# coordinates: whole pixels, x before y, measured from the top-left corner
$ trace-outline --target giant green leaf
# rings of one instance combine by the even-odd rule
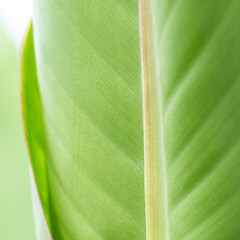
[[[129,3],[125,6],[102,1],[98,4],[86,1],[79,4],[76,0],[71,3],[64,1],[62,7],[54,1],[40,1],[35,3],[34,34],[37,71],[32,66],[34,60],[27,59],[23,64],[23,83],[25,122],[31,159],[43,206],[54,239],[145,239],[144,183],[142,109],[140,62],[140,52],[138,30],[138,9],[136,4]],[[31,55],[29,48],[31,41],[26,42],[25,55]],[[92,27],[96,31],[89,31]],[[65,71],[68,67],[72,71]],[[51,9],[56,9],[51,14]],[[121,36],[121,44],[118,43]]]
[[[71,239],[115,239],[180,240],[239,239],[240,233],[240,164],[238,157],[240,150],[240,93],[240,40],[239,0],[215,0],[166,0],[116,1],[102,0],[96,1],[34,0],[33,33],[30,28],[23,56],[23,105],[26,132],[31,160],[44,213],[54,240]]]

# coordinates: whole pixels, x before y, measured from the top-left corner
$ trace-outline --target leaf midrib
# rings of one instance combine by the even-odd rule
[[[143,95],[144,143],[144,155],[145,177],[145,191],[146,225],[146,240],[169,240],[168,219],[167,181],[166,172],[166,162],[164,150],[163,133],[162,119],[161,92],[159,84],[159,74],[156,68],[157,63],[156,52],[155,39],[153,27],[154,23],[153,6],[153,1],[149,0],[140,0],[140,35],[142,58],[142,83]]]

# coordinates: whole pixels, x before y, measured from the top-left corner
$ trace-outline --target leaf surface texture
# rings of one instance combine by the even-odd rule
[[[32,55],[36,57],[36,68],[31,73],[26,69],[24,92],[35,96],[33,101],[25,99],[24,106],[26,110],[31,108],[32,118],[25,117],[26,130],[34,136],[28,136],[30,153],[40,196],[53,239],[121,239],[146,239],[146,232],[150,233],[146,240],[186,240],[199,239],[238,240],[240,235],[240,193],[239,189],[240,175],[239,157],[240,149],[239,135],[240,131],[240,43],[240,22],[239,18],[240,2],[236,0],[205,0],[201,1],[183,0],[142,0],[141,3],[150,3],[150,8],[141,7],[142,14],[149,10],[146,27],[148,36],[140,36],[139,28],[143,27],[138,14],[139,1],[112,1],[104,0],[94,1],[34,0],[33,28],[34,48]],[[147,202],[145,216],[145,200],[150,189],[146,186],[144,195],[144,146],[150,145],[156,165],[150,165],[145,156],[145,172],[149,166],[154,185],[145,178],[145,187],[149,182],[153,189],[153,203]],[[150,59],[148,89],[141,73],[146,67],[146,56]],[[142,54],[142,61],[140,54],[140,43],[146,44],[146,55]],[[154,122],[147,122],[145,116],[148,111]],[[149,99],[142,95],[142,87],[147,90]],[[31,78],[35,79],[35,87],[31,90]],[[146,139],[146,128],[151,134]],[[150,217],[145,220],[151,210]]]
[[[35,175],[46,216],[54,239],[145,239],[144,175],[141,79],[138,12],[138,5],[130,2],[82,1],[35,1],[33,26],[36,62],[37,66],[35,74],[37,77],[35,89],[30,89],[31,75],[25,80],[24,93],[35,94],[38,104],[34,110],[31,101],[25,101],[25,106],[37,119],[25,118],[26,125],[35,127],[30,132],[36,139],[41,138],[40,154],[32,138],[28,139],[30,149],[35,155],[31,158],[35,167]]]

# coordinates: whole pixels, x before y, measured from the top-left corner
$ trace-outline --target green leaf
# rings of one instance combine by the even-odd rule
[[[240,196],[240,163],[238,159],[240,148],[239,136],[240,132],[240,66],[240,22],[239,18],[240,2],[236,0],[205,0],[201,1],[183,0],[178,1],[162,0],[151,0],[131,1],[126,0],[118,1],[34,0],[33,28],[34,50],[31,29],[25,47],[23,62],[23,106],[29,150],[40,198],[53,239],[114,239],[181,240],[238,239],[240,234],[239,208]]]
[[[146,178],[146,194],[147,239],[182,239],[186,240],[199,239],[203,240],[216,239],[238,239],[240,234],[239,208],[240,196],[240,163],[238,159],[240,151],[240,114],[239,110],[240,102],[240,47],[239,43],[240,35],[240,23],[239,19],[240,1],[193,1],[189,0],[181,1],[148,1],[142,0],[141,4],[142,22],[142,39],[144,79],[145,137],[148,142],[145,146]]]
[[[22,111],[24,119],[24,125],[26,140],[27,138],[28,151],[31,162],[30,176],[32,189],[32,193],[34,216],[36,226],[37,240],[46,239],[46,240],[50,239],[50,233],[48,229],[51,225],[49,213],[49,201],[46,159],[46,148],[42,110],[42,106],[40,96],[34,51],[32,24],[30,24],[27,30],[22,51],[22,63],[21,67],[22,79]]]
[[[34,7],[34,36],[37,71],[34,66],[34,61],[26,58],[23,71],[23,83],[25,122],[30,154],[34,172],[45,214],[54,239],[145,239],[144,177],[141,79],[138,14],[138,5],[131,3],[120,4],[101,1],[97,4],[87,1],[80,4],[76,1],[72,1],[71,6],[66,0],[59,3],[52,1],[37,1]],[[24,54],[34,56],[33,50],[26,50]],[[25,48],[31,48],[31,41],[26,43]],[[30,30],[29,40],[32,34]],[[118,44],[120,38],[123,40]]]

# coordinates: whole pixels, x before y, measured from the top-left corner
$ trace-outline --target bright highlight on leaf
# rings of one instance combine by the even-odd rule
[[[227,240],[237,240],[240,235],[240,163],[238,159],[240,152],[240,93],[240,22],[239,18],[240,2],[236,0],[173,1],[167,0],[115,1],[66,1],[34,0],[33,29],[29,30],[23,53],[22,73],[23,83],[23,113],[30,157],[40,198],[53,240],[79,239],[160,240]]]

